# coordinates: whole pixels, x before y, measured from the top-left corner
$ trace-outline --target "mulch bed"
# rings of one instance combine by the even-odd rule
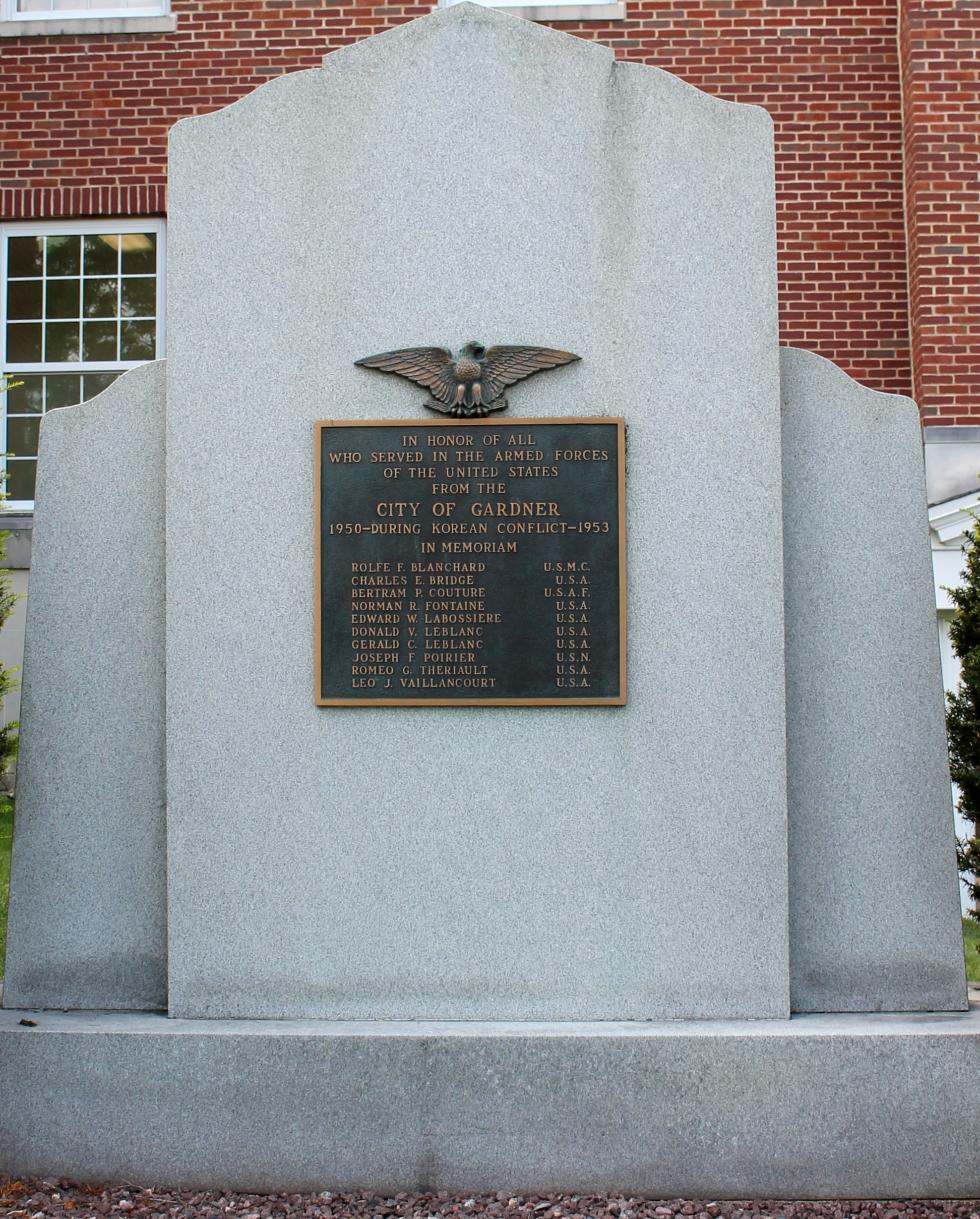
[[[23,1181],[0,1177],[0,1215],[5,1219],[46,1219],[64,1216],[73,1219],[99,1219],[103,1216],[164,1219],[212,1219],[231,1215],[236,1219],[454,1219],[486,1216],[490,1219],[668,1219],[678,1216],[699,1219],[917,1219],[980,1219],[980,1200],[918,1200],[900,1201],[844,1200],[831,1202],[755,1200],[725,1201],[691,1200],[655,1200],[609,1195],[414,1194],[330,1193],[259,1195],[250,1193],[162,1190],[124,1185],[90,1185],[68,1182]]]

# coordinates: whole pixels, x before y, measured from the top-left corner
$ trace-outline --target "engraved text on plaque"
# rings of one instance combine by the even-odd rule
[[[625,701],[625,582],[624,421],[600,417],[583,419],[445,421],[323,422],[316,424],[316,697],[319,705],[622,705]]]

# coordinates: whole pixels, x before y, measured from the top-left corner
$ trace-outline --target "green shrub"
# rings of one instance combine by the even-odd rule
[[[970,917],[980,923],[980,520],[975,520],[965,547],[965,571],[962,586],[948,590],[956,608],[950,627],[950,640],[961,665],[961,677],[957,691],[947,695],[947,725],[951,777],[959,789],[958,811],[972,831],[957,843],[958,865],[971,899]]]

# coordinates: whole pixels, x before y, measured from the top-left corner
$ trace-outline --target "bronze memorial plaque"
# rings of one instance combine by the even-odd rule
[[[316,701],[320,706],[622,705],[626,702],[625,585],[625,424],[621,418],[598,417],[559,419],[320,422],[315,425],[316,624],[315,635]]]

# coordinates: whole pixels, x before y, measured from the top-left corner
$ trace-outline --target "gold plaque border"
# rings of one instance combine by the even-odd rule
[[[314,572],[314,697],[316,706],[342,708],[377,707],[541,707],[624,706],[627,701],[627,640],[625,459],[626,455],[625,418],[602,416],[527,418],[514,416],[507,419],[439,419],[322,420],[314,422],[314,490],[313,494]],[[559,424],[598,424],[615,426],[617,434],[618,475],[620,649],[619,695],[610,697],[570,698],[480,699],[441,698],[423,699],[325,699],[321,697],[321,523],[320,514],[321,486],[322,430],[326,428],[376,427],[477,428],[510,426],[517,427]]]

